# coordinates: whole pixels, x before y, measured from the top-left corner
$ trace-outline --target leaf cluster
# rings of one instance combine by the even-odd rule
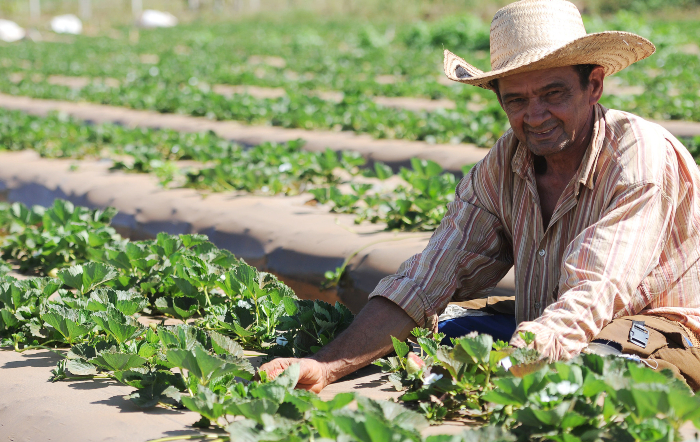
[[[114,208],[92,210],[81,206],[75,207],[70,201],[56,199],[51,207],[46,208],[39,206],[28,208],[22,203],[5,204],[0,207],[0,219],[4,235],[0,247],[2,258],[16,263],[21,272],[34,271],[41,275],[49,275],[56,269],[84,262],[88,259],[88,249],[118,244],[123,240],[109,224],[116,213]]]

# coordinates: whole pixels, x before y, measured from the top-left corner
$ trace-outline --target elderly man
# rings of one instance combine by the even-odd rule
[[[668,368],[684,378],[695,391],[700,385],[700,172],[686,148],[662,127],[625,112],[599,106],[604,78],[654,53],[654,46],[642,37],[621,31],[586,34],[579,12],[573,4],[563,0],[522,0],[497,11],[491,26],[491,72],[484,73],[445,50],[445,72],[449,79],[494,90],[512,127],[458,185],[454,202],[424,251],[405,262],[395,275],[382,279],[351,327],[310,359],[276,359],[261,368],[274,376],[294,361],[302,364],[301,387],[316,391],[391,351],[391,335],[405,340],[414,326],[436,328],[437,316],[451,302],[485,297],[513,265],[515,269],[515,314],[511,324],[495,323],[490,328],[513,337],[510,344],[524,346],[517,332],[530,331],[536,335],[535,348],[549,360],[570,358],[589,348],[634,357],[655,369]],[[468,317],[461,319],[465,329],[483,331],[483,327]]]

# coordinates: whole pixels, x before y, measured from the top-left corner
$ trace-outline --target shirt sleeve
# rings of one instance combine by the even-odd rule
[[[488,189],[478,188],[485,165],[483,160],[473,168],[460,182],[457,188],[455,200],[448,205],[448,211],[424,251],[410,258],[401,265],[397,273],[381,280],[369,298],[379,296],[389,299],[403,309],[420,326],[433,329],[437,323],[437,317],[446,307],[455,294],[462,300],[485,296],[505,275],[513,264],[511,243],[499,217],[484,205],[496,200],[489,195],[479,198]]]
[[[519,324],[511,343],[516,346],[524,346],[524,341],[517,336],[519,332],[529,331],[535,334],[535,348],[544,356],[551,360],[568,359],[579,353],[612,319],[622,316],[637,314],[651,302],[654,295],[640,286],[643,280],[657,265],[672,227],[676,204],[660,185],[653,183],[643,183],[630,186],[615,197],[599,221],[582,231],[567,248],[564,255],[560,280],[559,299],[545,309],[542,315],[536,320]]]

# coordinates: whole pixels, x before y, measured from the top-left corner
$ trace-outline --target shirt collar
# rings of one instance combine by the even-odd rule
[[[599,156],[604,144],[606,131],[605,116],[607,109],[599,104],[595,104],[594,111],[593,132],[591,138],[590,144],[582,161],[579,176],[575,184],[574,194],[578,197],[580,186],[583,185],[592,190],[594,186],[595,177],[594,172]]]
[[[587,149],[582,161],[575,184],[574,194],[577,196],[581,185],[584,185],[590,189],[593,189],[594,183],[594,172],[599,154],[604,144],[606,128],[604,116],[607,109],[597,103],[594,107],[594,114],[593,131],[588,149]],[[528,173],[532,166],[533,158],[531,153],[524,144],[518,141],[518,146],[511,162],[512,170],[519,175],[522,179],[526,179]],[[518,140],[513,136],[516,141]]]

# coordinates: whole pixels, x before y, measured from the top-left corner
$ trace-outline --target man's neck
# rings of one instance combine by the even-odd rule
[[[534,158],[534,164],[535,174],[540,203],[543,227],[547,228],[554,213],[561,194],[577,172],[590,144],[593,130],[593,110],[586,124],[581,132],[582,136],[574,141],[568,148],[555,154]]]

